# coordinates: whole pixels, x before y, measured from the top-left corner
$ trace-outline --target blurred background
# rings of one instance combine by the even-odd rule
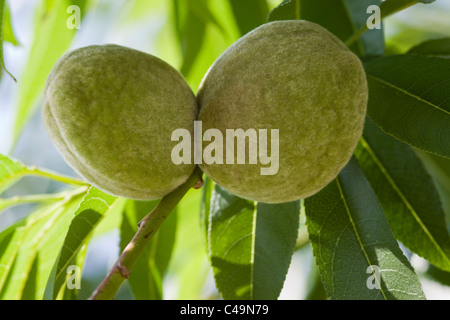
[[[0,153],[9,155],[28,165],[34,165],[71,176],[75,175],[52,145],[42,126],[40,115],[41,94],[49,71],[58,58],[66,51],[88,45],[112,43],[130,47],[158,56],[182,72],[195,93],[203,76],[215,59],[229,46],[241,36],[265,20],[269,11],[279,4],[281,0],[258,0],[261,13],[248,9],[243,5],[240,11],[234,13],[229,0],[91,0],[87,1],[31,0],[13,0],[8,2],[11,27],[5,32],[4,59],[7,69],[17,79],[17,83],[4,73],[0,83]],[[164,299],[214,299],[218,297],[205,252],[199,216],[202,191],[191,191],[180,205],[177,235],[175,249],[164,286]],[[385,20],[384,27],[387,44],[386,53],[401,53],[426,39],[450,36],[450,1],[438,0],[430,5],[418,4]],[[111,213],[96,230],[96,236],[89,246],[83,277],[80,299],[87,298],[118,257],[118,233],[117,228],[120,224],[120,215]],[[317,284],[317,276],[309,243],[296,251],[280,299],[300,299],[320,297],[321,288]],[[450,275],[435,274],[426,261],[405,250],[421,279],[426,296],[430,299],[450,299],[450,287],[441,283],[450,284]],[[23,179],[2,196],[7,197],[18,195],[55,192],[61,189],[63,185],[43,179],[30,177]],[[30,206],[19,206],[0,214],[0,231],[30,212]],[[81,8],[82,18],[79,31],[67,29],[66,22],[73,12],[65,10],[73,3]],[[125,284],[117,298],[131,299],[132,295]],[[435,281],[436,276],[440,278],[440,282]],[[237,21],[236,16],[244,17]]]

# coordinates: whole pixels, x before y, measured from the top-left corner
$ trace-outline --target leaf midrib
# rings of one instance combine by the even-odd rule
[[[371,74],[367,73],[367,77],[370,77],[379,82],[392,88],[413,98],[430,106],[438,110],[447,114],[448,115],[450,115],[450,111],[448,111],[436,105],[431,102],[424,99],[404,89],[403,89],[396,85],[390,82],[384,80],[378,77]]]
[[[296,0],[296,11],[295,9],[296,20],[300,20],[301,15],[300,10],[301,6],[300,8],[300,0]]]
[[[372,266],[373,264],[370,260],[370,259],[366,251],[358,232],[356,225],[354,221],[346,200],[341,184],[338,177],[337,179],[336,177],[336,183],[346,211],[355,234],[359,245],[360,246],[367,263],[368,263],[368,266]],[[379,289],[383,296],[384,300],[388,300],[381,285],[381,283],[378,283],[378,285]],[[378,282],[378,278],[376,276],[374,280]]]

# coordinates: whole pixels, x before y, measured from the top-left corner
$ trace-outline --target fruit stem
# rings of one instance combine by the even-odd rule
[[[163,197],[155,208],[138,223],[139,229],[133,238],[124,250],[112,268],[90,297],[89,300],[113,300],[116,294],[124,280],[129,278],[131,270],[145,248],[167,217],[173,210],[189,189],[195,186],[202,176],[201,170],[197,167],[186,182],[170,193]]]

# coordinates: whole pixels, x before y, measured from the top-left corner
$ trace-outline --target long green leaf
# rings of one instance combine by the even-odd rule
[[[229,0],[237,23],[242,36],[259,26],[263,24],[267,21],[267,17],[269,13],[268,5],[266,0]]]
[[[424,299],[424,295],[421,289],[421,285],[414,271],[400,249],[391,231],[387,220],[375,195],[358,164],[353,157],[349,163],[335,180],[317,194],[305,200],[307,224],[314,255],[323,281],[329,296],[334,299]]]
[[[442,202],[445,211],[447,216],[447,228],[450,233],[450,159],[441,157],[436,155],[419,150],[415,150],[417,154],[435,180]],[[450,56],[450,38],[441,38],[439,39],[434,39],[426,41],[416,46],[409,50],[409,53],[423,55],[444,57],[448,59]]]
[[[177,35],[182,50],[183,60],[180,70],[183,75],[188,77],[201,51],[204,41],[207,26],[212,25],[218,28],[223,33],[225,32],[221,25],[215,17],[208,6],[208,2],[204,0],[173,0],[173,5]]]
[[[418,54],[422,54],[434,56],[439,56],[450,57],[450,38],[446,38],[434,39],[426,41],[414,47],[407,52],[409,53]]]
[[[444,270],[450,271],[450,238],[446,228],[445,218],[438,192],[431,178],[410,146],[404,144],[382,132],[371,120],[367,119],[363,137],[356,151],[356,155],[365,175],[373,188],[382,206],[396,238],[411,250],[435,265]]]
[[[417,154],[422,161],[425,166],[434,179],[439,192],[443,207],[446,213],[447,221],[447,228],[450,233],[450,159],[440,157],[433,154],[427,153],[419,150],[415,150]]]
[[[68,266],[74,264],[75,258],[81,247],[86,243],[93,231],[100,221],[104,217],[113,210],[119,210],[124,204],[124,200],[105,193],[92,186],[80,204],[74,215],[64,240],[64,244],[59,254],[56,265],[57,266],[54,278],[49,280],[47,291],[48,293],[52,288],[53,298],[57,297],[60,290],[66,279],[66,271]]]
[[[43,212],[39,212],[30,220],[24,225],[18,228],[11,240],[7,245],[6,252],[2,257],[2,268],[0,271],[0,299],[20,299],[21,295],[26,283],[27,276],[32,266],[34,259],[34,254],[29,260],[29,254],[33,254],[36,237],[39,241],[39,232],[51,218],[51,214],[56,208],[45,208]]]
[[[205,177],[204,184],[202,188],[203,191],[202,200],[200,211],[200,218],[201,226],[204,232],[205,249],[209,247],[208,229],[209,225],[209,215],[211,207],[211,199],[215,186],[213,181],[207,177]]]
[[[63,300],[78,300],[78,296],[81,289],[75,288],[71,289],[66,285],[67,286],[63,286],[63,292],[60,291],[60,296],[57,297],[62,299]],[[74,260],[74,265],[78,266],[80,268],[80,272],[83,268],[84,264],[86,260],[89,239],[88,239],[86,244],[81,247],[79,251]],[[77,279],[78,281],[82,279]]]
[[[202,47],[206,29],[206,23],[190,12],[187,17],[185,24],[182,29],[179,38],[181,44],[183,56],[183,63],[180,69],[180,71],[183,75],[188,76],[197,58]]]
[[[448,88],[450,84],[450,59],[414,54],[389,56],[376,59],[366,64],[366,68],[369,90],[368,114],[384,131],[405,142],[420,149],[446,157],[450,157],[450,92]]]
[[[210,8],[207,0],[186,0],[189,4],[190,7],[195,14],[201,19],[207,23],[211,23],[212,24],[219,29],[222,33],[226,34],[226,32]]]
[[[411,6],[420,2],[423,3],[430,3],[435,1],[433,0],[387,0],[377,3],[373,3],[380,8],[380,19],[383,19],[389,16],[405,9]],[[354,32],[351,37],[344,42],[349,46],[350,46],[360,39],[366,36],[368,29],[367,24],[362,24],[359,29]],[[353,0],[341,0],[344,1],[355,1]]]
[[[66,204],[57,209],[59,211],[57,220],[47,230],[45,234],[36,245],[36,251],[34,255],[30,254],[28,256],[30,263],[33,259],[31,271],[28,273],[26,283],[22,293],[21,299],[32,300],[38,300],[43,299],[46,286],[53,268],[57,260],[59,252],[64,242],[64,239],[74,213],[82,199],[84,195],[79,195],[72,199]]]
[[[314,260],[313,262],[308,277],[308,282],[307,284],[308,292],[306,297],[305,300],[328,300],[328,296],[326,292],[325,288],[322,282],[318,268]]]
[[[300,208],[298,201],[281,204],[274,204],[254,203],[235,196],[216,185],[212,199],[209,223],[209,254],[217,286],[219,290],[225,299],[276,299],[281,292],[296,241],[299,224]]]
[[[36,15],[33,42],[24,70],[19,82],[18,98],[18,102],[15,121],[13,131],[13,138],[16,142],[26,123],[37,109],[37,101],[40,96],[44,88],[47,77],[51,69],[55,63],[66,51],[69,47],[75,34],[77,29],[69,29],[66,25],[67,20],[70,16],[67,12],[67,8],[71,5],[77,5],[81,8],[81,13],[84,14],[84,10],[87,0],[68,0],[54,1],[50,3],[46,0],[44,5],[39,5]]]
[[[199,211],[201,204],[202,194],[202,190],[197,190],[191,189],[180,202],[176,209],[179,213],[177,219],[176,237],[173,252],[167,273],[171,276],[175,278],[178,285],[178,290],[175,296],[168,296],[164,297],[183,300],[190,299],[200,299],[204,298],[204,287],[210,267],[203,243],[203,234],[199,220]]]
[[[369,15],[365,12],[370,5],[380,5],[382,0],[300,0],[301,19],[308,20],[320,24],[334,34],[343,41],[345,41],[354,34],[358,33],[365,26]],[[382,29],[373,29],[363,33],[351,47],[354,52],[361,56],[378,56],[384,54],[384,38]]]
[[[286,20],[296,20],[300,19],[301,15],[301,8],[300,4],[301,4],[300,0],[285,0],[270,12],[268,19],[269,21]]]
[[[183,32],[184,27],[188,28],[190,26],[185,24],[188,2],[179,0],[166,2],[167,9],[176,12],[170,15],[168,20],[162,29],[157,42],[157,53],[161,58],[180,69],[185,76],[190,86],[195,92],[206,72],[218,57],[235,41],[239,38],[240,34],[231,8],[228,1],[207,1],[209,14],[198,19],[206,22],[204,38],[199,34],[195,36],[190,40],[180,40],[180,36]],[[189,56],[195,57],[190,63],[184,62],[186,54],[182,49],[183,47],[187,48],[187,42],[193,43],[195,42],[199,43],[201,39],[201,46],[191,45],[189,46],[197,52]],[[208,15],[213,17],[214,20],[207,19]],[[181,50],[172,50],[178,46]],[[196,6],[206,5],[201,3]],[[200,11],[197,7],[196,12]]]
[[[152,15],[157,14],[161,14],[165,9],[164,7],[165,3],[158,1],[139,0],[135,0],[126,4],[129,7],[125,10],[123,20],[127,22],[134,22],[138,21],[142,19],[149,19]]]
[[[13,225],[0,233],[0,293],[3,288],[13,263],[18,251],[26,229],[26,224],[30,225],[32,223],[30,221],[24,220]]]
[[[68,226],[67,221],[70,220],[71,215],[80,197],[74,197],[54,204],[43,207],[32,214],[19,225],[6,243],[7,245],[6,252],[2,257],[4,267],[0,275],[0,295],[2,299],[21,299],[42,298],[46,282],[56,259],[58,249],[53,249],[62,247],[63,238],[60,236],[63,229]]]
[[[160,229],[154,236],[137,262],[132,271],[128,280],[134,296],[137,300],[159,300],[163,299],[163,295],[162,284],[172,252],[175,239],[175,233],[177,222],[177,215],[176,211],[170,214]],[[120,250],[123,251],[138,230],[138,222],[155,207],[158,201],[146,201],[148,202],[128,200],[123,213],[123,219],[121,227],[121,233]]]
[[[441,183],[443,187],[450,191],[450,159],[444,158],[425,152],[418,150],[415,151],[419,157],[424,163],[427,167],[431,173],[439,183]]]
[[[18,161],[6,156],[0,154],[0,194],[6,189],[16,182],[24,176],[29,175],[37,176],[61,182],[67,184],[79,186],[87,186],[88,184],[79,180],[43,169],[40,169],[33,166],[28,167]],[[5,205],[14,204],[16,201],[16,199],[12,199],[12,201],[3,202],[0,206]],[[54,195],[49,195],[47,199],[53,198],[55,200]],[[31,200],[29,196],[27,200]]]
[[[450,287],[450,272],[446,272],[441,270],[437,268],[432,265],[429,265],[429,267],[426,272],[425,274],[427,277],[431,277],[433,280],[438,282],[443,285],[448,286]]]
[[[3,70],[7,73],[15,80],[15,79],[7,70],[4,61],[3,49],[3,45],[5,29],[7,14],[8,11],[6,5],[6,0],[0,0],[0,68],[0,80],[3,73]]]
[[[387,0],[382,3],[380,7],[382,19],[390,15],[394,14],[407,8],[418,3],[422,3],[426,4],[434,2],[436,0]]]
[[[19,162],[1,154],[0,155],[0,194],[9,187],[16,182],[25,174],[27,170],[26,166]]]
[[[15,34],[12,26],[12,22],[11,13],[7,4],[6,3],[5,9],[5,13],[3,27],[3,41],[6,41],[10,43],[15,46],[19,46],[19,42]]]

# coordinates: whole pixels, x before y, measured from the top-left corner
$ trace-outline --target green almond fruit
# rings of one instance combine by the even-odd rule
[[[186,181],[194,168],[193,164],[175,165],[171,159],[171,135],[174,130],[183,128],[193,132],[193,124],[198,112],[197,104],[194,94],[180,73],[163,61],[149,54],[128,48],[115,45],[98,46],[94,45],[75,50],[61,57],[56,64],[49,75],[45,89],[42,113],[44,125],[51,139],[69,165],[90,183],[106,192],[126,198],[148,200],[162,197]]]
[[[199,118],[202,122],[202,131],[217,128],[225,138],[227,129],[258,130],[267,130],[269,154],[272,129],[278,129],[279,166],[275,174],[262,174],[261,169],[271,164],[250,164],[249,160],[253,155],[247,145],[245,164],[238,164],[236,148],[234,164],[203,163],[199,166],[214,181],[235,195],[255,201],[274,203],[293,201],[313,195],[334,179],[349,160],[361,136],[365,119],[368,94],[365,72],[359,59],[339,39],[319,25],[305,21],[279,21],[265,24],[242,37],[218,58],[205,76],[200,86],[197,98],[200,106]],[[203,141],[203,150],[211,142]],[[223,154],[229,151],[224,145]]]

